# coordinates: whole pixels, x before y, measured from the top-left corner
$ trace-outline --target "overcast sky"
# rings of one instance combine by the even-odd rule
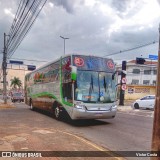
[[[59,57],[65,53],[63,49],[64,45],[63,39],[59,37],[61,36],[69,38],[66,42],[66,53],[72,53],[103,56],[134,47],[158,40],[158,29],[160,21],[160,0],[48,0],[30,31],[12,57],[15,58],[19,58],[43,60],[51,61]],[[0,0],[0,51],[3,51],[3,33],[8,33],[12,24],[20,0]],[[158,43],[136,50],[115,55],[110,58],[120,61],[134,59],[138,56],[148,57],[149,54],[157,55],[158,51]],[[35,62],[25,62],[26,63],[39,65]],[[44,63],[39,63],[40,65]]]

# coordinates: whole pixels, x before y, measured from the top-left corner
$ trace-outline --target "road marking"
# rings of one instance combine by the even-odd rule
[[[57,130],[56,131],[69,135],[74,137],[86,143],[87,144],[92,146],[100,151],[107,151],[105,150],[101,147],[97,146],[97,145],[92,143],[92,142],[89,141],[84,139],[84,138],[78,136],[68,132]],[[109,150],[108,149],[108,151],[109,151]]]
[[[46,134],[53,133],[53,132],[46,130],[34,130],[36,131],[31,131],[37,133]]]
[[[67,132],[59,130],[55,130],[58,132],[66,134],[74,137],[87,144],[95,148],[100,151],[111,151],[106,149],[105,149],[87,140],[74,134]],[[113,157],[116,158],[118,160],[125,160],[125,158],[121,157]],[[114,155],[113,153],[107,153],[112,156],[111,157],[115,156]]]

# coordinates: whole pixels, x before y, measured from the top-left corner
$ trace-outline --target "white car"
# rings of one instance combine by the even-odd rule
[[[141,108],[150,109],[154,109],[155,103],[155,95],[148,95],[144,97],[135,101],[132,106],[133,108],[137,109]]]

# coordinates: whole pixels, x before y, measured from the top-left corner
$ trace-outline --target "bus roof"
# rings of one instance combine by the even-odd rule
[[[35,70],[33,70],[33,71],[26,74],[25,76],[29,75],[45,67],[46,67],[51,64],[61,59],[62,58],[64,58],[70,56],[90,56],[100,58],[105,58],[103,57],[99,56],[91,55],[75,54],[68,54],[61,56],[61,57],[47,63],[43,65]],[[110,59],[113,60],[111,58],[106,58],[104,59]]]

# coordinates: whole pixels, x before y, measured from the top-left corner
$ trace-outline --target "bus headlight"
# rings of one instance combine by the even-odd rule
[[[117,104],[116,106],[115,104],[111,106],[111,109],[116,109],[117,108]]]
[[[77,109],[85,109],[85,106],[83,105],[77,104],[73,106]]]

